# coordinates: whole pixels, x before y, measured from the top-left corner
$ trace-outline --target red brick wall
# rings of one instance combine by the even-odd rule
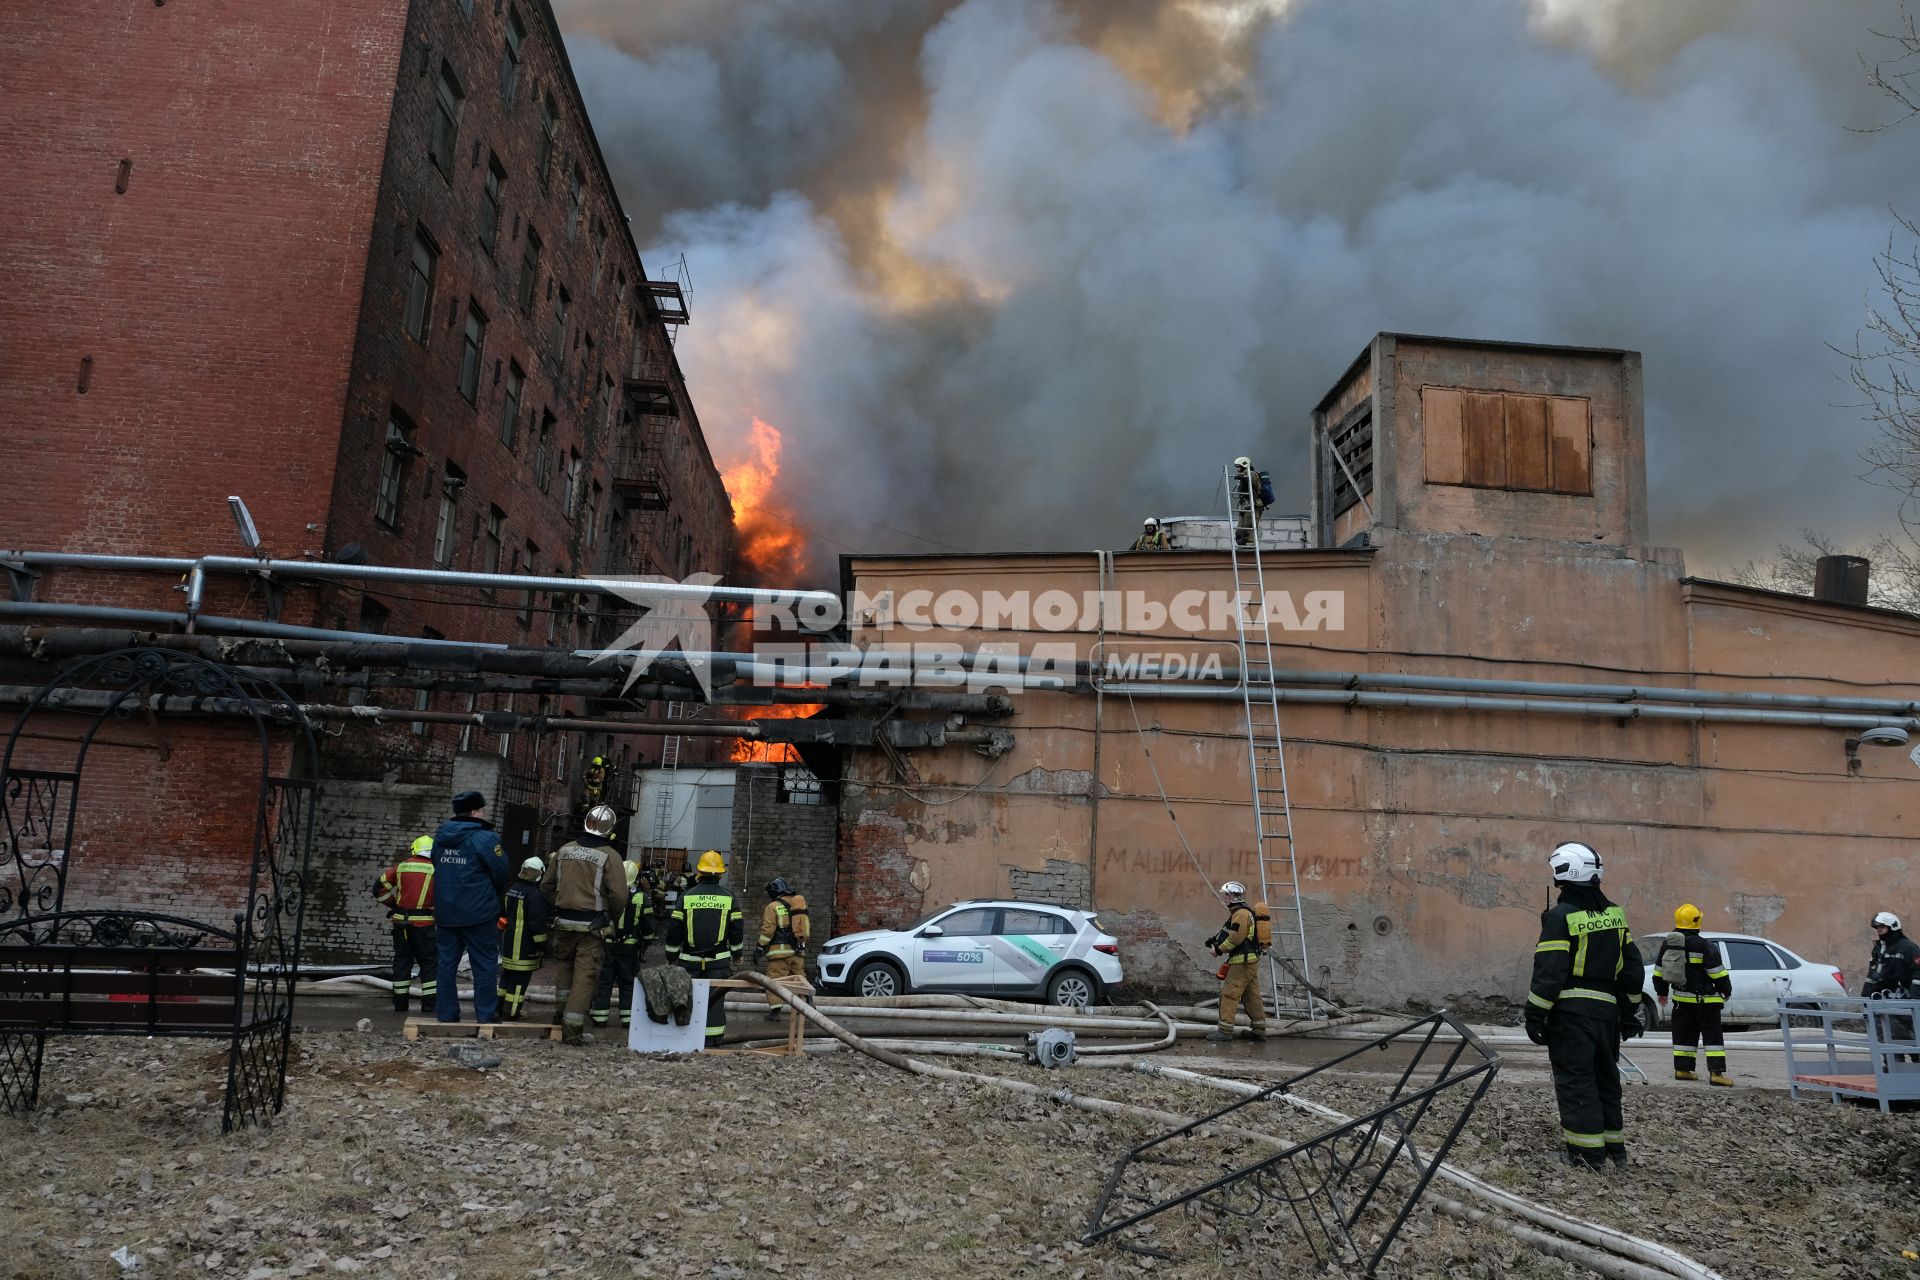
[[[8,283],[0,293],[0,413],[10,480],[0,511],[0,546],[173,554],[240,551],[224,498],[245,495],[270,550],[290,558],[321,544],[304,526],[325,520],[376,184],[407,0],[319,0],[269,7],[243,0],[65,0],[0,7],[0,37],[11,67],[1,82],[0,224],[6,228]],[[80,585],[67,573],[42,584],[41,598],[111,597],[148,607],[180,607],[164,577]],[[123,160],[132,161],[123,195],[115,191]],[[79,390],[83,358],[92,357],[84,395]],[[223,592],[208,607],[239,603]]]

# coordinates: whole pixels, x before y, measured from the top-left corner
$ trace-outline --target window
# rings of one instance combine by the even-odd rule
[[[1776,955],[1764,943],[1753,940],[1720,939],[1719,943],[1728,969],[1755,970],[1778,970],[1782,967]]]
[[[536,483],[543,493],[549,491],[552,466],[552,429],[557,420],[550,410],[543,410],[535,452],[534,465]]]
[[[482,571],[491,574],[499,572],[505,514],[499,507],[493,505],[489,510],[483,541],[483,556]]]
[[[509,361],[502,410],[500,429],[500,439],[507,448],[511,449],[515,446],[518,413],[520,409],[525,379],[524,370],[514,361]]]
[[[427,340],[428,324],[439,250],[429,233],[422,227],[416,231],[408,280],[408,289],[403,328],[407,335],[424,344]]]
[[[1028,909],[1004,908],[997,932],[1002,935],[1047,935],[1064,934],[1072,932],[1064,918],[1054,913]]]
[[[583,533],[583,545],[589,555],[595,543],[598,521],[598,514],[602,506],[602,488],[597,482],[591,482],[589,495],[586,500],[582,525]]]
[[[541,134],[536,167],[540,188],[544,193],[549,188],[551,164],[557,132],[557,112],[553,98],[549,94],[544,100],[542,108]]]
[[[997,909],[985,909],[976,908],[959,910],[935,922],[946,937],[987,936],[994,934],[994,922],[998,913]]]
[[[391,616],[391,609],[369,596],[363,595],[360,608],[359,629],[363,632],[374,634],[386,634]]]
[[[596,216],[593,221],[593,234],[595,241],[595,262],[591,290],[595,299],[600,296],[603,279],[607,241],[606,229]]]
[[[1588,399],[1428,386],[1421,390],[1428,483],[1578,495],[1591,495],[1591,425]]]
[[[458,132],[458,124],[463,94],[449,64],[443,61],[436,84],[435,112],[429,150],[430,160],[450,180]]]
[[[577,236],[582,212],[583,200],[584,174],[579,166],[575,165],[571,170],[569,184],[567,238],[571,243]]]
[[[550,337],[551,356],[557,362],[564,363],[566,354],[565,341],[568,312],[571,298],[564,286],[559,289]]]
[[[578,501],[582,461],[579,451],[570,449],[565,480],[566,487],[563,496],[563,516],[572,516]]]
[[[522,592],[517,619],[522,626],[526,626],[530,622],[535,592],[531,588]],[[537,545],[530,540],[525,543],[525,555],[521,570],[528,576],[535,575],[535,563],[538,553]]]
[[[494,255],[501,216],[506,175],[497,155],[489,151],[488,166],[483,188],[483,200],[478,237],[480,245],[489,256]]]
[[[411,458],[417,451],[411,441],[412,425],[397,408],[392,408],[387,426],[380,479],[376,494],[375,515],[378,522],[391,529],[397,526],[398,508],[404,487],[406,469]]]
[[[465,483],[464,473],[449,461],[442,482],[442,493],[433,552],[433,561],[440,568],[452,567],[456,532],[458,496]]]
[[[518,304],[523,313],[530,314],[537,284],[541,243],[538,233],[529,224],[522,260],[518,288]]]
[[[612,425],[610,406],[613,401],[613,381],[611,376],[603,373],[601,383],[597,393],[597,399],[589,423],[603,423],[611,431]]]
[[[583,412],[587,410],[593,381],[595,344],[591,335],[586,335],[583,340],[584,354],[581,361],[578,388],[578,396],[580,407]]]
[[[470,403],[476,403],[482,366],[487,319],[476,302],[470,301],[465,330],[463,350],[459,378],[459,388],[462,395]]]
[[[504,47],[499,70],[500,90],[503,103],[509,107],[513,104],[521,56],[521,47],[527,33],[516,9],[508,7]]]

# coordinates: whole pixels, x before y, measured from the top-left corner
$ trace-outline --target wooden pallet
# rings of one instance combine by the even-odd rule
[[[405,1040],[432,1039],[477,1038],[483,1040],[560,1040],[562,1033],[561,1026],[544,1023],[508,1022],[484,1024],[468,1021],[443,1023],[431,1018],[409,1017],[402,1029]]]

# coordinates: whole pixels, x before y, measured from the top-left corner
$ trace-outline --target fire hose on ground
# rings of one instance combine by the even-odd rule
[[[1492,1186],[1452,1166],[1441,1163],[1436,1175],[1501,1209],[1550,1229],[1569,1239],[1557,1240],[1531,1228],[1498,1220],[1487,1213],[1444,1197],[1432,1201],[1444,1213],[1497,1227],[1524,1242],[1618,1280],[1724,1280],[1717,1273],[1667,1247],[1582,1219],[1573,1218]],[[896,1050],[859,1037],[776,982],[755,972],[739,975],[761,987],[841,1043],[897,1069],[921,1076],[982,1085],[1069,1105],[1098,1114],[1148,1119],[1176,1127],[1186,1124],[1189,1118],[1138,1106],[984,1074],[942,1067],[908,1058]],[[1154,1074],[1233,1092],[1258,1092],[1261,1087],[1144,1062],[1116,1059],[1100,1065],[1129,1066]],[[1348,1122],[1348,1116],[1288,1093],[1275,1096],[1334,1124]],[[1255,1135],[1270,1143],[1278,1140],[1268,1135]],[[1594,1255],[1593,1249],[1605,1250],[1607,1255]]]

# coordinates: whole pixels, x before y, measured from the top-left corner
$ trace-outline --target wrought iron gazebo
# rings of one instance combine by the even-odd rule
[[[19,1115],[36,1106],[46,1041],[56,1035],[184,1036],[228,1041],[223,1129],[261,1122],[282,1107],[317,789],[315,736],[299,704],[271,679],[195,655],[140,647],[84,659],[41,688],[16,719],[0,761],[0,1108]],[[258,782],[249,849],[234,851],[248,860],[243,899],[207,904],[208,920],[136,909],[75,908],[68,900],[69,880],[87,836],[82,780],[103,726],[180,715],[217,716],[233,727],[237,752],[250,727],[258,752]],[[29,732],[29,725],[59,721],[66,733]]]

